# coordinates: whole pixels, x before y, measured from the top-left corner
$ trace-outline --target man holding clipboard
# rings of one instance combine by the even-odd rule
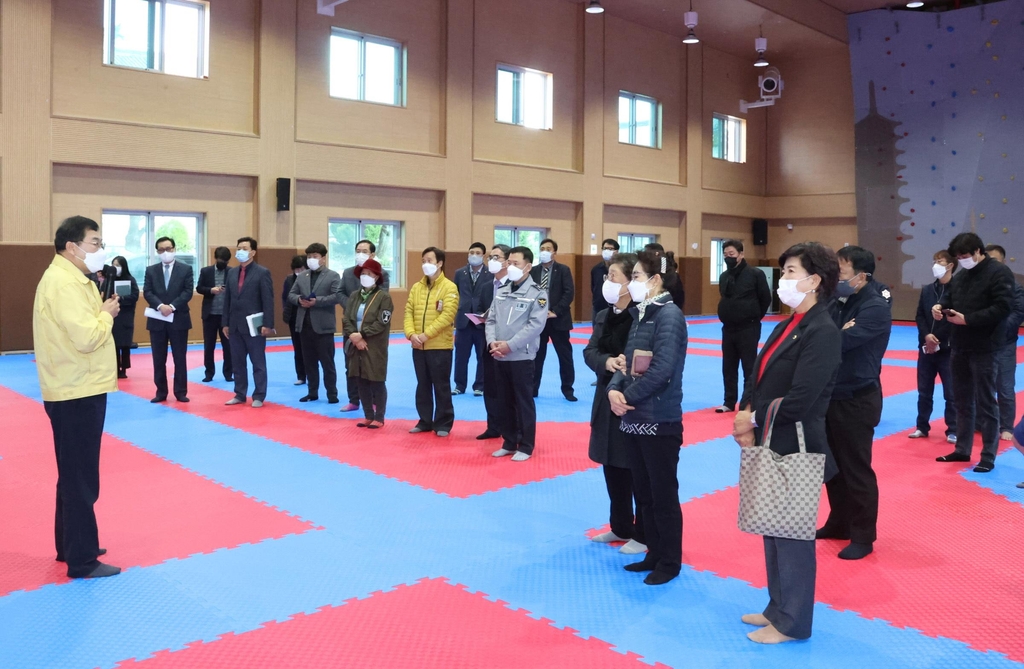
[[[162,236],[155,245],[160,261],[146,268],[143,295],[150,308],[145,310],[147,326],[151,338],[156,394],[151,403],[158,403],[166,401],[168,394],[166,365],[168,342],[171,348],[174,364],[173,393],[178,402],[187,402],[187,369],[186,358],[188,333],[192,325],[189,310],[189,303],[194,289],[193,270],[188,264],[175,262],[176,246],[174,239]]]
[[[241,265],[230,269],[227,276],[224,306],[224,316],[227,324],[223,330],[229,337],[235,388],[235,396],[226,405],[244,404],[248,393],[248,377],[247,356],[252,363],[255,387],[252,394],[252,408],[262,407],[267,392],[266,337],[275,333],[274,327],[274,292],[271,274],[268,269],[253,262],[259,245],[252,237],[241,237],[237,243],[236,258]]]

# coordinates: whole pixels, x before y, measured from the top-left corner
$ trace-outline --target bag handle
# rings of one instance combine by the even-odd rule
[[[764,448],[770,448],[771,439],[773,431],[775,418],[783,398],[777,398],[769,404],[765,418],[767,426],[761,447]],[[801,421],[795,422],[800,453],[806,453],[806,443],[803,425]]]

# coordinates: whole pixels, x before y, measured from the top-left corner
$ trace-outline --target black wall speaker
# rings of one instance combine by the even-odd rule
[[[277,199],[277,211],[290,211],[290,190],[291,186],[289,178],[278,178],[276,183]]]
[[[752,230],[753,244],[756,246],[765,246],[768,242],[768,221],[764,219],[752,219]]]

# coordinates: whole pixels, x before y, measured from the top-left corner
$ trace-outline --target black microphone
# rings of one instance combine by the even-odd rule
[[[114,284],[116,280],[116,268],[111,265],[106,265],[103,269],[104,280],[101,291],[102,299],[104,302],[110,299],[114,293]]]

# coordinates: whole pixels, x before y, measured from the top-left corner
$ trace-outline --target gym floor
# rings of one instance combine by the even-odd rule
[[[106,561],[126,569],[117,578],[70,582],[54,558],[52,526],[55,471],[51,436],[31,355],[0,356],[0,510],[0,668],[179,667],[643,667],[1021,667],[1024,659],[1020,619],[1024,606],[1024,489],[1024,456],[1005,445],[994,472],[974,475],[969,464],[937,464],[933,458],[952,450],[944,440],[939,389],[930,439],[908,440],[916,412],[916,335],[913,326],[895,326],[883,369],[884,410],[873,453],[881,491],[879,539],[871,556],[850,564],[835,557],[843,542],[819,541],[816,615],[812,639],[767,648],[748,641],[741,614],[761,611],[767,600],[761,539],[736,530],[738,448],[730,436],[731,416],[712,412],[722,399],[718,320],[694,318],[684,376],[684,442],[678,471],[684,519],[683,571],[671,584],[651,588],[621,566],[638,558],[588,540],[606,527],[608,504],[601,471],[587,456],[593,377],[581,359],[590,328],[579,324],[574,331],[578,404],[561,399],[556,357],[549,354],[538,406],[538,446],[533,459],[522,463],[488,457],[499,442],[474,440],[483,429],[483,400],[470,394],[455,397],[456,423],[450,438],[406,433],[415,422],[413,369],[407,341],[392,339],[387,424],[381,431],[356,429],[361,413],[343,414],[325,402],[299,404],[305,387],[294,386],[291,347],[275,341],[268,348],[270,387],[265,408],[225,407],[232,384],[203,382],[201,346],[189,350],[190,403],[149,404],[154,391],[148,348],[134,351],[129,377],[109,399],[97,514]]]

